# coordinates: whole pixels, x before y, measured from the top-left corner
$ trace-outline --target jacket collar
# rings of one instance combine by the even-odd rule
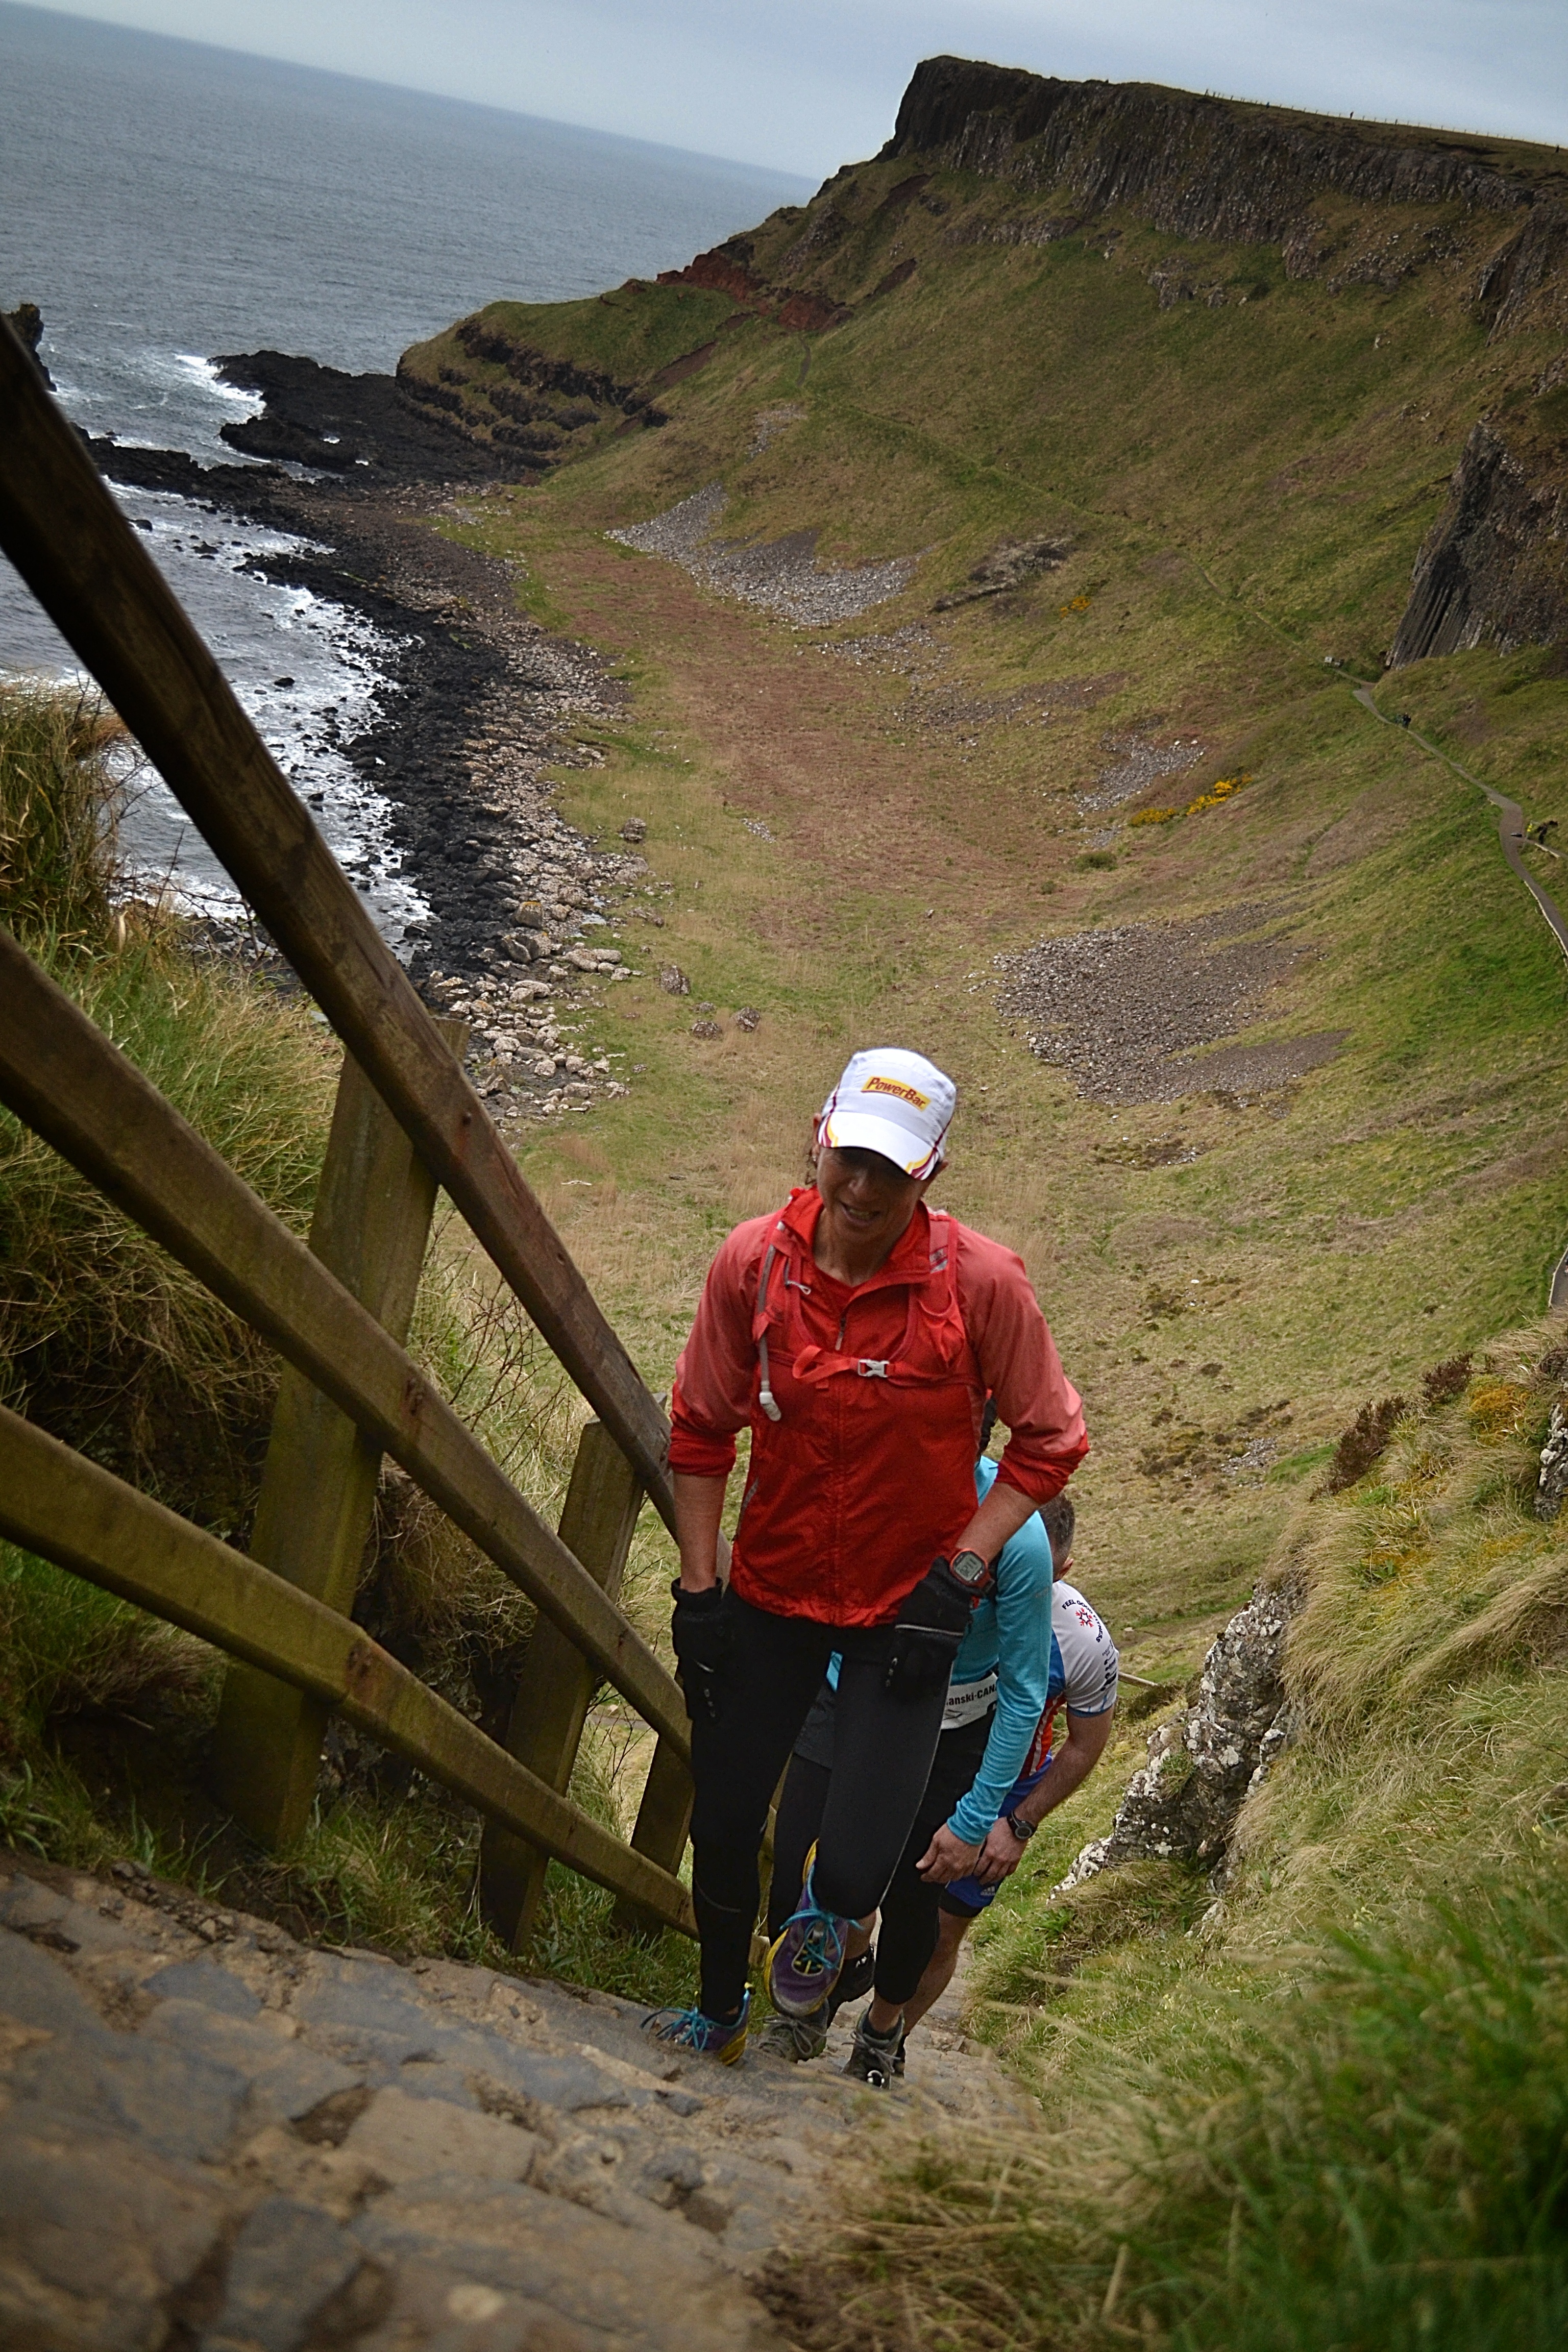
[[[884,1265],[856,1288],[860,1291],[889,1284],[923,1282],[931,1274],[931,1217],[922,1200]],[[816,1186],[794,1189],[779,1221],[801,1244],[805,1255],[810,1257],[816,1224],[824,1204]]]

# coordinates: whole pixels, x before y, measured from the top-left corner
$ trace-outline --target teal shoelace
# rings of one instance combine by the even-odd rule
[[[844,1937],[836,1919],[826,1914],[811,1923],[805,1935],[794,1964],[795,1973],[805,1976],[826,1973],[829,1969],[839,1965]]]

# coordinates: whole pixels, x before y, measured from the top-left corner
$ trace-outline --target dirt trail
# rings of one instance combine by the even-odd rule
[[[847,891],[920,895],[946,912],[962,900],[979,915],[1016,903],[1019,860],[1039,838],[1038,819],[1005,799],[987,804],[984,826],[973,824],[973,780],[934,749],[894,740],[903,684],[821,656],[812,643],[710,594],[670,565],[578,543],[552,555],[549,574],[583,632],[603,651],[629,656],[665,676],[681,719],[723,777],[733,807],[767,824],[784,851],[832,899]],[[815,928],[808,893],[791,908],[764,910],[772,920],[797,919],[806,937]]]
[[[1360,683],[1353,688],[1354,698],[1383,724],[1405,734],[1476,788],[1497,809],[1499,837],[1506,860],[1534,899],[1564,955],[1568,959],[1568,925],[1552,898],[1523,864],[1524,823],[1521,806],[1489,784],[1415,727],[1385,714],[1377,706],[1372,687]],[[1568,1307],[1568,1252],[1566,1248],[1554,1265],[1548,1279],[1547,1307],[1553,1311]]]
[[[1507,862],[1532,896],[1563,953],[1568,959],[1568,925],[1551,895],[1537,881],[1522,861],[1521,848],[1524,838],[1524,819],[1519,804],[1486,782],[1415,727],[1390,718],[1377,707],[1372,688],[1362,683],[1353,688],[1355,698],[1383,724],[1405,734],[1479,791],[1498,811],[1499,837]]]
[[[875,2095],[846,2081],[829,2060],[801,2068],[752,2054],[739,2069],[658,2049],[638,2031],[639,2010],[607,1996],[479,1968],[305,1948],[274,1927],[152,1882],[129,1864],[100,1879],[0,1854],[0,2343],[42,2352],[786,2352],[787,2340],[756,2292],[777,2250],[832,2211],[833,2170],[869,2111],[929,2102],[951,2114],[990,2114],[1016,2096],[952,2029],[921,2037],[906,2086]]]

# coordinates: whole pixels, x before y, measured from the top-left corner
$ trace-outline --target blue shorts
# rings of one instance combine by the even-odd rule
[[[975,1917],[993,1902],[997,1892],[997,1886],[983,1885],[971,1874],[942,1886],[939,1898],[940,1907],[952,1915],[966,1918]],[[1037,1770],[1019,1778],[1002,1801],[999,1818],[1006,1818],[1019,1803],[1038,1786],[1050,1764],[1049,1757]]]

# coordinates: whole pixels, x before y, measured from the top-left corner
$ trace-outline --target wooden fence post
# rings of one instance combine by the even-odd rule
[[[553,1624],[541,1615],[531,1637],[503,1744],[510,1754],[557,1792],[566,1793],[599,1673]],[[591,1420],[582,1431],[559,1529],[560,1537],[612,1601],[617,1598],[630,1544],[644,1496],[637,1475],[604,1424]],[[542,1850],[490,1821],[484,1830],[480,1856],[480,1898],[486,1919],[512,1950],[521,1950],[531,1934],[544,1885],[549,1859]]]
[[[310,1250],[400,1344],[406,1337],[417,1292],[437,1184],[353,1056],[345,1055],[310,1234]],[[380,1470],[381,1450],[292,1366],[282,1369],[249,1556],[345,1616],[351,1614]],[[236,1820],[268,1848],[287,1847],[303,1832],[313,1800],[328,1711],[320,1701],[258,1669],[236,1662],[226,1676],[216,1727],[213,1768],[214,1792]],[[464,1024],[441,1024],[447,1042],[459,1056],[468,1037]]]
[[[656,1862],[673,1875],[678,1874],[688,1837],[694,1792],[689,1765],[672,1744],[661,1738],[657,1743],[630,1843],[635,1851]],[[663,1922],[623,1897],[616,1903],[612,1924],[626,1932],[654,1935],[663,1932]]]

